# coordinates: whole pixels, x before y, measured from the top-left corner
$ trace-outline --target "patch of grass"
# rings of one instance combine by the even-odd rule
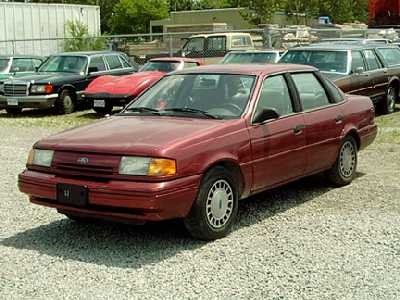
[[[94,121],[100,119],[98,115],[91,110],[81,111],[66,115],[59,115],[55,114],[53,110],[27,110],[17,115],[12,115],[8,114],[4,111],[0,112],[0,124],[3,126],[18,127],[16,126],[25,127],[35,127],[64,129],[78,126],[86,124]]]
[[[400,144],[400,109],[397,109],[395,113],[388,115],[377,116],[376,120],[376,124],[377,124],[379,129],[377,137],[375,141],[377,143],[381,143]]]

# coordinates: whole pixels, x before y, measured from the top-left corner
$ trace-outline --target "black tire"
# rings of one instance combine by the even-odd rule
[[[7,113],[10,114],[16,115],[21,113],[22,112],[22,108],[18,107],[7,107],[6,110]]]
[[[63,90],[56,101],[55,105],[58,114],[69,114],[75,111],[75,106],[76,96],[74,92],[66,90]]]
[[[113,109],[113,105],[109,104],[106,101],[105,107],[94,107],[93,105],[93,109],[97,114],[102,115],[111,114]]]
[[[230,172],[222,167],[215,167],[206,174],[203,179],[196,199],[189,214],[184,220],[185,227],[192,236],[199,239],[208,241],[218,239],[224,237],[229,233],[237,215],[238,209],[238,184]],[[215,215],[212,214],[216,211]]]
[[[358,159],[357,150],[358,152],[356,140],[351,136],[346,136],[343,140],[340,147],[337,159],[335,163],[330,170],[327,171],[326,174],[329,181],[335,186],[339,187],[344,186],[350,184],[355,177],[356,173]]]
[[[385,97],[381,100],[380,105],[380,110],[382,114],[390,114],[394,112],[396,103],[399,99],[399,92],[398,87],[394,86],[395,85],[390,85],[387,90],[386,93]]]

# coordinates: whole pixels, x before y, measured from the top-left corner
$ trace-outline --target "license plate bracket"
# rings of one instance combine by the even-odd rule
[[[57,202],[64,204],[81,207],[85,207],[87,205],[88,201],[88,191],[87,187],[83,186],[67,184],[57,184]]]
[[[105,107],[105,100],[103,100],[97,99],[99,100],[94,100],[94,107],[98,107],[103,108]]]
[[[18,98],[7,98],[7,105],[12,106],[18,106]]]

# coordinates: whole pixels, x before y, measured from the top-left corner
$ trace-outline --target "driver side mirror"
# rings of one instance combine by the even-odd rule
[[[94,73],[99,71],[98,67],[94,66],[92,67],[90,67],[88,68],[88,72],[89,74]]]
[[[357,67],[354,71],[355,74],[359,75],[363,73],[364,73],[364,68],[362,67]]]
[[[274,120],[279,118],[280,116],[275,109],[269,108],[264,108],[264,109],[257,113],[254,118],[253,122],[256,124],[260,124],[265,122],[269,120]]]

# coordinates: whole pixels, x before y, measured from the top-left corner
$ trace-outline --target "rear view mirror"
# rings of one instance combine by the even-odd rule
[[[357,67],[354,72],[355,74],[359,74],[358,75],[363,73],[364,72],[364,68],[362,67]]]
[[[280,117],[276,110],[271,108],[265,108],[256,114],[253,121],[255,124],[259,124],[264,122],[270,120],[278,119]]]

